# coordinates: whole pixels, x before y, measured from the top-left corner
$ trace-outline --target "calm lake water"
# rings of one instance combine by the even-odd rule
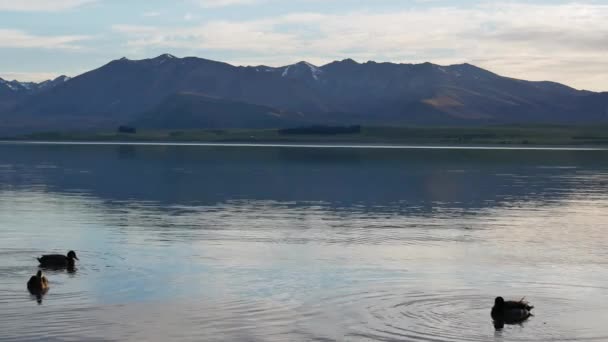
[[[179,146],[0,144],[0,340],[105,340],[328,341],[608,341],[608,151],[407,149]],[[49,252],[65,253],[73,248],[80,258],[76,272],[48,271],[51,288],[40,303],[26,291],[26,282],[37,270],[36,256]],[[489,314],[496,295],[519,299],[524,296],[535,305],[535,316],[521,326],[509,326],[496,333]]]

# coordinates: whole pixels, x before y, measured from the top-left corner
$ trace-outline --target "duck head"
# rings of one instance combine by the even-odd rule
[[[36,275],[36,278],[41,279],[42,277],[42,271],[40,270],[39,269]]]
[[[494,306],[497,307],[502,307],[504,304],[505,303],[504,298],[499,296],[495,298],[495,302]]]
[[[67,255],[68,260],[69,259],[72,259],[79,260],[74,251],[69,251]]]

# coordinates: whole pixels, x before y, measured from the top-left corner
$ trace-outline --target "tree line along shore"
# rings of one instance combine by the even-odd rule
[[[474,127],[378,127],[353,125],[355,126],[311,126],[277,129],[203,129],[181,130],[149,130],[123,126],[115,130],[88,132],[43,132],[3,138],[5,140],[64,141],[149,141],[186,142],[237,142],[274,143],[278,142],[291,143],[377,143],[400,144],[511,145],[574,145],[578,146],[593,145],[608,145],[608,125],[592,126],[578,126],[514,125]]]

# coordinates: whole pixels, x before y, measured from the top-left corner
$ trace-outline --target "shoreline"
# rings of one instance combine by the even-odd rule
[[[477,148],[512,149],[608,149],[608,126],[586,126],[514,125],[509,126],[457,127],[430,127],[402,126],[398,127],[366,126],[347,127],[339,126],[316,126],[285,130],[279,129],[216,129],[164,130],[143,129],[130,132],[104,131],[52,131],[0,137],[0,141],[17,143],[94,144],[188,145],[231,146],[346,146],[351,147],[356,146],[398,148],[424,148],[445,147],[465,149]]]
[[[59,145],[100,146],[165,146],[236,147],[273,148],[325,148],[348,149],[415,149],[466,150],[517,150],[540,151],[608,151],[608,146],[602,145],[541,145],[519,144],[502,145],[486,144],[401,144],[375,143],[351,142],[319,142],[315,143],[307,142],[262,142],[258,141],[244,142],[169,141],[132,141],[74,140],[32,140],[18,139],[12,140],[0,139],[0,145]]]

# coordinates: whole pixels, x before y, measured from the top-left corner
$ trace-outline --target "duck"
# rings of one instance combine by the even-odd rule
[[[73,268],[75,263],[74,259],[75,260],[79,260],[75,252],[71,250],[67,254],[67,256],[59,254],[44,255],[36,259],[40,262],[40,267],[49,267],[62,268],[66,267],[69,268]]]
[[[49,287],[47,278],[41,273],[43,272],[39,270],[36,275],[32,276],[29,280],[27,284],[27,287],[30,293],[37,295],[41,295],[45,293],[48,289]]]
[[[491,311],[491,316],[495,323],[495,327],[500,328],[506,324],[516,324],[521,323],[528,319],[532,315],[531,310],[535,307],[525,301],[525,297],[517,301],[511,300],[505,301],[503,297],[496,297],[494,305]]]

